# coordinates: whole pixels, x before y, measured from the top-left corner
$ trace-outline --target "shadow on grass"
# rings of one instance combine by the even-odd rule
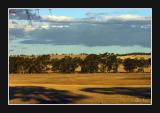
[[[83,91],[95,93],[108,94],[106,95],[117,94],[126,95],[130,96],[134,96],[139,98],[150,99],[151,97],[151,88],[146,87],[142,88],[125,87],[115,87],[111,88],[87,88],[80,90]]]
[[[68,91],[52,89],[47,89],[43,87],[31,86],[18,86],[16,87],[10,87],[9,90],[9,98],[10,100],[15,99],[21,99],[22,102],[27,101],[34,100],[39,104],[62,104],[73,103],[78,100],[82,99],[87,98],[86,96],[82,95],[75,95],[74,93],[74,95],[70,92]]]

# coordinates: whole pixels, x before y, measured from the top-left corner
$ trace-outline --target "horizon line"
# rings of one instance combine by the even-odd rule
[[[89,53],[91,54],[87,53],[81,53],[77,54],[71,53],[55,53],[41,54],[11,54],[8,56],[24,56],[22,55],[27,56],[34,56],[47,55],[87,55],[94,54],[98,55],[106,53],[118,55],[124,55],[137,54],[150,54],[150,56],[152,52],[136,52],[124,53],[120,54],[111,52],[106,52],[102,53]]]

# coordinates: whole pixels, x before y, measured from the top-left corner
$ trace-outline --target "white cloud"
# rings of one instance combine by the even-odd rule
[[[50,27],[55,28],[64,28],[69,27],[71,26],[65,25],[53,25]]]
[[[49,29],[49,25],[41,25],[41,28],[44,29]]]
[[[52,15],[48,15],[46,16],[42,16],[42,19],[48,21],[72,21],[75,20],[71,17],[65,16],[56,16],[54,15],[50,16]]]
[[[97,22],[95,21],[102,22],[106,22],[114,20],[121,21],[141,21],[150,20],[150,17],[143,16],[137,15],[126,14],[124,15],[102,15],[93,17],[90,19],[88,19],[88,21],[92,20],[90,21],[94,21]]]
[[[58,22],[58,23],[62,22],[60,23],[66,22],[77,23],[81,23],[85,22],[83,23],[89,22],[90,24],[90,22],[94,23],[105,22],[107,23],[112,22],[116,20],[116,22],[118,21],[122,22],[129,21],[150,21],[151,19],[152,18],[148,16],[136,15],[128,14],[124,14],[122,15],[95,15],[91,17],[89,16],[85,18],[77,18],[66,16],[57,16],[53,15],[41,16],[41,24],[39,20],[32,21],[32,23],[36,24],[35,23],[39,24],[39,26],[43,27],[41,28],[47,29],[51,26],[49,25],[42,25],[43,23],[47,24],[51,24],[51,22],[55,21],[55,23]],[[28,22],[26,19],[25,22],[21,22],[19,19],[18,22],[16,21],[17,23],[21,25],[21,26],[24,25],[28,24]],[[9,27],[13,27],[12,25]],[[58,27],[61,28],[63,27]],[[16,26],[17,28],[17,25]]]
[[[9,21],[8,26],[10,28],[24,28],[24,27],[26,23],[24,25],[24,22],[19,22],[13,21]]]
[[[65,25],[51,25],[47,24],[49,25],[41,25],[42,30],[43,29],[56,28],[66,28],[71,26]]]
[[[25,20],[21,21],[20,20],[15,22],[9,21],[9,28],[12,29],[21,29],[25,31],[26,32],[31,32],[35,30],[42,29],[47,29],[45,30],[52,28],[66,28],[71,26],[68,25],[64,25],[62,24],[58,25],[55,23],[54,25],[52,22],[52,24],[48,22],[32,22],[32,25],[30,25],[26,22],[28,21],[23,21]]]
[[[118,20],[129,21],[138,20],[136,21],[141,20],[142,21],[148,19],[144,16],[136,15],[132,15],[128,14],[127,15],[123,15],[113,16],[105,16],[105,18],[109,20],[113,19]]]

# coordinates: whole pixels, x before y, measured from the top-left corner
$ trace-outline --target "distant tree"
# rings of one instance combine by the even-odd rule
[[[134,68],[135,70],[137,66],[136,67],[136,62],[138,62],[134,59],[127,58],[127,60],[126,58],[123,62],[124,68],[127,72],[134,72]]]
[[[49,60],[49,56],[45,55],[41,55],[43,56],[39,56],[35,58],[31,58],[30,61],[29,59],[30,63],[28,62],[29,63],[28,66],[29,66],[28,73],[41,73],[46,71],[47,64],[50,62],[48,62]]]
[[[78,67],[79,59],[75,58],[72,58],[68,56],[66,57],[65,57],[61,59],[60,70],[63,72],[68,73],[72,73],[76,71],[74,70]]]
[[[98,67],[99,61],[100,60],[98,55],[94,54],[91,54],[87,56],[83,61],[81,65],[81,72],[83,73],[87,72],[88,73],[93,73],[98,71]]]
[[[146,67],[150,67],[151,67],[151,58],[150,58],[146,61],[147,63]],[[150,68],[150,72],[151,72],[151,68]]]
[[[146,61],[146,67],[152,66],[151,65],[151,58],[148,58]]]
[[[100,70],[102,71],[100,72],[105,72],[106,69],[108,71],[106,72],[114,71],[112,72],[117,72],[118,71],[118,67],[121,61],[119,60],[121,59],[117,59],[117,55],[116,55],[112,53],[111,54],[109,53],[103,53],[105,54],[101,54],[100,57],[100,62],[102,65]]]
[[[78,57],[73,58],[69,56],[65,56],[64,58],[60,59],[52,59],[51,60],[50,55],[41,55],[37,56],[33,55],[29,56],[22,55],[16,56],[10,56],[9,59],[9,72],[12,73],[23,73],[21,74],[28,73],[37,73],[48,72],[46,71],[51,67],[47,68],[48,66],[52,66],[52,71],[56,72],[69,73],[74,73],[76,68],[79,66],[81,67],[81,72],[84,73],[94,73],[99,71],[100,70],[102,72],[118,72],[118,68],[120,63],[123,63],[124,67],[124,69],[128,72],[133,72],[135,68],[136,70],[137,68],[138,72],[144,72],[144,67],[149,67],[151,64],[151,58],[150,58],[146,60],[144,58],[138,59],[132,59],[128,58],[123,61],[120,59],[116,57],[118,56],[112,53],[105,53],[100,55],[92,54],[88,55],[84,60]]]
[[[59,60],[57,59],[53,59],[52,62],[52,70],[58,72],[67,73],[71,73],[75,72],[75,69],[80,65],[81,61],[81,59],[79,58],[72,58],[69,56],[65,56],[65,57]]]
[[[72,61],[75,63],[76,67],[80,66],[82,63],[83,62],[81,58],[79,57],[74,57],[76,58],[72,58]]]
[[[136,71],[139,72],[144,72],[144,68],[147,67],[151,66],[150,65],[150,60],[152,59],[147,59],[147,60],[143,58],[139,58],[141,59],[134,59],[136,63],[137,64],[135,64],[138,70]]]
[[[26,71],[27,66],[26,65],[26,58],[22,56],[12,56],[14,57],[9,57],[9,72],[12,73],[20,73],[24,74]]]
[[[117,55],[116,57],[113,61],[112,68],[113,72],[116,72],[114,73],[118,72],[118,68],[119,66],[122,62],[122,60],[118,58],[117,59]]]
[[[57,72],[61,71],[60,70],[59,68],[60,66],[60,60],[58,59],[52,59],[51,61],[52,67],[52,71]]]
[[[136,63],[136,67],[139,69],[136,71],[140,72],[144,72],[144,68],[146,64],[145,63],[145,59],[143,58],[139,59],[135,59]]]
[[[117,72],[118,65],[117,58],[116,57],[118,56],[116,56],[112,54],[112,55],[109,56],[106,63],[107,67],[107,72],[111,72],[109,71],[114,70],[114,72]]]
[[[108,58],[110,54],[108,53],[103,53],[105,54],[101,54],[99,55],[100,59],[100,63],[101,65],[100,70],[101,72],[105,72],[106,71]]]
[[[17,69],[16,61],[16,57],[9,57],[9,73],[16,73],[16,67]]]
[[[10,56],[9,59],[9,72],[12,73],[37,73],[45,72],[46,70],[47,65],[50,61],[49,56],[45,55],[40,56],[36,57],[33,56],[29,57],[29,56],[27,57],[23,55],[19,56],[12,56],[14,57]]]

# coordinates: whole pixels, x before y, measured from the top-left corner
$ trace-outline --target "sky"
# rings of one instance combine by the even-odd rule
[[[29,24],[30,20],[27,20],[26,9],[17,9],[13,12],[9,14],[9,22],[8,20],[9,28],[9,54],[13,55],[27,54],[25,55],[40,54],[67,54],[74,53],[72,54],[86,53],[90,54],[92,53],[96,54],[108,52],[121,54],[137,52],[151,52],[151,28],[152,10],[149,8],[52,8],[43,8],[38,9],[28,9],[32,19],[31,24]]]

